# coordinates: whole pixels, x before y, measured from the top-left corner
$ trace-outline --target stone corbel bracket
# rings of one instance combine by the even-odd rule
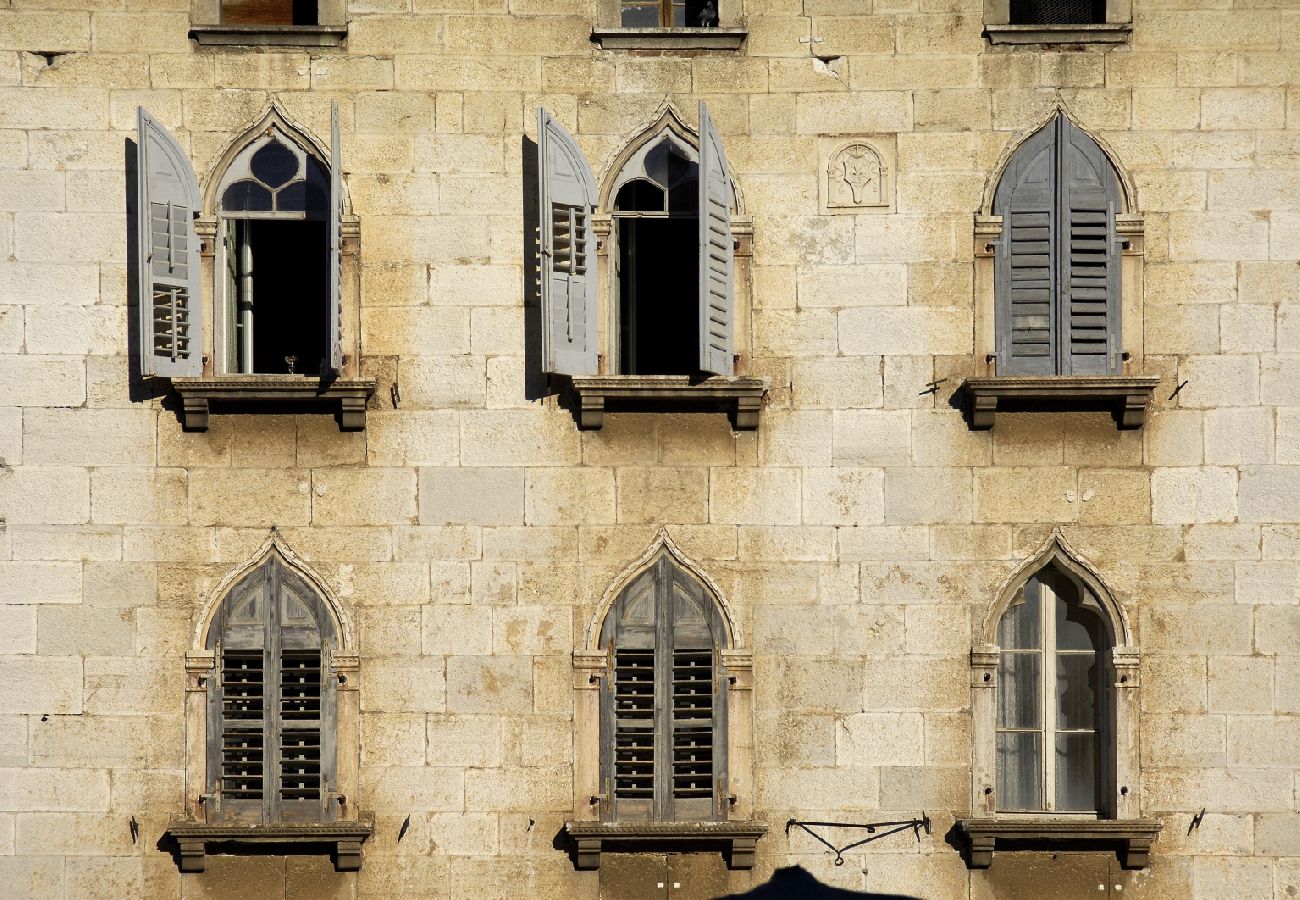
[[[354,821],[313,824],[258,824],[254,825],[218,824],[184,821],[172,821],[165,834],[178,846],[179,870],[183,873],[199,873],[205,871],[208,844],[218,844],[247,849],[269,845],[283,846],[283,853],[292,854],[296,845],[333,845],[336,871],[359,871],[362,863],[361,845],[373,834],[374,826],[372,821]]]
[[[1137,819],[1127,820],[1064,820],[1040,818],[1012,819],[979,818],[957,820],[957,827],[967,840],[969,851],[969,867],[974,868],[989,868],[998,841],[1014,841],[1019,846],[1051,845],[1067,842],[1073,845],[1086,844],[1101,849],[1120,844],[1120,864],[1126,869],[1140,869],[1148,866],[1151,847],[1161,831],[1162,823],[1158,820]]]
[[[616,822],[570,821],[563,827],[577,847],[576,866],[577,870],[595,870],[599,868],[602,851],[607,848],[625,851],[706,843],[722,845],[727,853],[730,869],[753,869],[757,842],[768,830],[768,823],[760,821],[648,822]]]
[[[970,426],[974,431],[994,428],[996,411],[1009,407],[1020,410],[1067,412],[1089,410],[1101,407],[1111,407],[1119,429],[1135,429],[1144,426],[1148,402],[1159,380],[1156,376],[1010,376],[969,378],[960,386],[970,399]]]

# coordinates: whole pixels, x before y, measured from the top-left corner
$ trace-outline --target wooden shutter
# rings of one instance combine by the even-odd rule
[[[594,178],[583,153],[570,135],[545,109],[538,108],[538,161],[540,250],[539,255],[540,296],[544,371],[561,374],[595,374],[598,370],[595,297],[595,244],[591,221],[597,194]]]
[[[342,274],[341,239],[341,222],[343,207],[343,198],[341,168],[341,149],[338,102],[333,100],[331,107],[330,209],[329,230],[329,270],[327,338],[328,344],[328,371],[337,375],[342,368],[341,280]]]
[[[1065,117],[1059,116],[1059,233],[1062,237],[1058,273],[1061,306],[1059,316],[1062,373],[1084,375],[1119,374],[1122,370],[1120,332],[1121,258],[1115,223],[1120,201],[1119,181],[1109,160],[1095,141]]]
[[[611,673],[602,692],[602,765],[608,802],[603,814],[610,820],[698,821],[725,817],[726,761],[725,689],[720,664],[722,626],[716,608],[697,581],[663,557],[625,589],[606,621],[601,640],[611,647]]]
[[[728,376],[734,373],[733,350],[733,247],[730,219],[733,196],[723,144],[709,115],[705,102],[699,104],[700,130],[699,227],[699,366],[701,371]]]
[[[142,376],[197,376],[203,373],[203,321],[201,301],[199,244],[193,223],[200,206],[199,186],[190,161],[175,139],[141,107],[138,111],[137,166],[137,239],[139,363]]]
[[[210,821],[239,822],[311,822],[333,820],[336,812],[330,793],[335,786],[335,725],[336,697],[328,666],[335,635],[321,600],[297,577],[273,560],[236,585],[214,621],[211,632],[217,657],[217,678],[209,693],[208,812]]]
[[[1059,238],[1055,183],[1056,163],[1056,126],[1052,124],[1035,133],[1018,148],[1001,179],[995,198],[995,213],[1002,215],[1002,233],[995,262],[996,283],[997,369],[999,375],[1055,375],[1058,350],[1056,316],[1056,249]]]

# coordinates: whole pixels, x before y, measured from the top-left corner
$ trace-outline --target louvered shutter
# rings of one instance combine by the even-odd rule
[[[142,376],[197,376],[203,373],[203,318],[201,304],[199,244],[193,223],[200,206],[199,186],[190,161],[175,139],[141,107],[138,111],[137,166],[137,238],[139,363]]]
[[[1047,375],[1056,373],[1057,346],[1056,303],[1056,247],[1058,242],[1057,201],[1055,186],[1056,158],[1056,130],[1054,125],[1041,129],[1022,144],[1008,166],[997,189],[994,211],[1004,219],[995,262],[997,343],[997,370],[999,375]]]
[[[625,590],[606,622],[601,640],[611,647],[611,673],[602,695],[602,766],[608,803],[603,815],[610,820],[698,821],[725,817],[726,755],[725,694],[719,664],[721,622],[699,583],[662,558]]]
[[[583,153],[571,136],[545,109],[538,108],[539,257],[540,296],[544,371],[571,375],[594,374],[598,371],[595,296],[595,244],[591,221],[597,194],[594,178]]]
[[[734,374],[733,347],[733,246],[730,221],[733,196],[723,144],[703,101],[699,105],[700,129],[699,230],[699,366],[702,371],[722,375]]]
[[[334,634],[321,600],[299,579],[274,560],[239,583],[212,624],[217,660],[216,689],[209,690],[208,811],[209,821],[254,823],[328,821],[336,816],[331,794],[334,785],[336,756],[335,729],[336,694],[328,670]]]
[[[1060,217],[1058,232],[1062,237],[1058,271],[1060,306],[1059,319],[1062,374],[1083,375],[1119,374],[1122,369],[1120,331],[1121,259],[1115,224],[1120,198],[1119,181],[1110,162],[1097,143],[1062,115],[1058,120],[1060,131],[1059,207]]]
[[[334,101],[331,106],[330,215],[329,226],[329,272],[327,337],[328,343],[328,368],[330,373],[338,374],[342,368],[341,281],[342,277],[341,224],[343,205],[340,128],[338,102]]]

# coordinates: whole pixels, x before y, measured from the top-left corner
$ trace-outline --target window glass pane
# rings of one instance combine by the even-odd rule
[[[250,168],[253,175],[264,184],[272,188],[280,187],[298,175],[299,163],[297,155],[277,140],[271,140],[255,152],[250,162]]]
[[[686,25],[692,27],[715,27],[719,24],[718,19],[718,13],[719,5],[718,0],[684,0],[685,12],[684,18]]]
[[[1041,719],[1039,713],[1041,693],[1041,654],[1029,652],[1002,652],[1000,656],[998,690],[998,726],[1002,728],[1041,728]]]
[[[648,4],[641,4],[623,3],[621,22],[623,27],[660,27],[660,11],[658,3]]]
[[[230,185],[223,194],[221,207],[226,212],[249,211],[270,211],[272,207],[272,200],[271,193],[265,188],[251,180],[241,180]]]
[[[1036,580],[1031,579],[1021,590],[1003,615],[999,623],[998,638],[999,646],[1003,649],[1035,649],[1041,646],[1040,631],[1040,589]]]
[[[664,191],[644,179],[635,179],[620,187],[615,203],[615,208],[621,211],[655,211],[662,212],[665,207]]]
[[[669,196],[669,211],[692,215],[696,215],[699,198],[699,183],[697,179],[691,178],[683,181],[671,189]]]
[[[1073,733],[1069,734],[1058,734],[1056,740],[1056,806],[1058,810],[1089,811],[1098,809],[1097,794],[1097,770],[1096,735],[1092,733]]]
[[[1061,650],[1094,650],[1104,646],[1101,621],[1094,612],[1075,602],[1068,603],[1060,596],[1066,592],[1062,590],[1056,599],[1056,647]]]
[[[1082,24],[1101,23],[1105,21],[1105,0],[1011,0],[1011,23],[1016,24]]]
[[[997,735],[997,768],[996,805],[999,810],[1033,810],[1042,808],[1041,793],[1041,779],[1040,734],[1036,732],[1024,732],[1010,733],[1002,732]]]
[[[303,181],[290,184],[279,192],[276,197],[276,206],[278,211],[306,212],[312,217],[322,217],[328,213],[328,193],[318,185]]]
[[[1056,662],[1056,685],[1057,729],[1096,729],[1097,667],[1095,654],[1058,654]]]

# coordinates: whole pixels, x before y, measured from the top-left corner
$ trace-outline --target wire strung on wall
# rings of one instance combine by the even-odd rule
[[[928,836],[931,832],[931,820],[923,811],[921,817],[907,820],[866,823],[849,823],[802,821],[792,818],[787,821],[785,830],[788,837],[792,827],[798,827],[809,834],[835,854],[834,866],[844,866],[844,853],[859,846],[911,829],[919,843],[922,828]],[[837,848],[825,838],[811,829],[815,827],[865,829],[868,833],[867,837]]]

